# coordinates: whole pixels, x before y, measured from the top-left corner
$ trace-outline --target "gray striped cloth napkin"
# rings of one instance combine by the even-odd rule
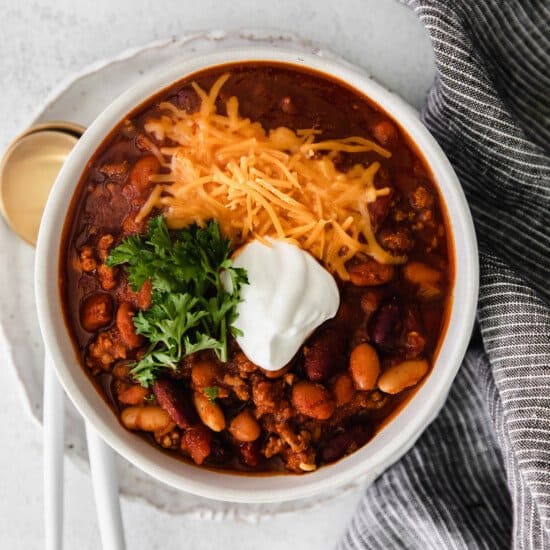
[[[448,155],[466,192],[475,221],[480,248],[481,282],[477,332],[442,412],[407,455],[369,486],[340,545],[339,550],[408,548],[437,549],[550,549],[550,106],[550,1],[542,0],[407,0],[428,30],[436,55],[437,77],[421,117]]]

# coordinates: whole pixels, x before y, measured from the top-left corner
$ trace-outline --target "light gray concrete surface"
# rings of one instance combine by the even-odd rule
[[[292,31],[306,38],[326,43],[336,52],[366,68],[371,74],[417,107],[421,106],[434,75],[433,57],[427,37],[412,12],[392,0],[289,1],[285,0],[256,1],[172,0],[96,0],[87,2],[74,0],[26,1],[0,0],[0,149],[4,148],[12,137],[26,126],[48,93],[63,79],[93,62],[117,54],[124,49],[192,30],[220,28],[269,27]],[[351,517],[356,502],[354,497],[344,497],[316,510],[268,520],[256,525],[226,521],[222,523],[170,516],[137,502],[124,502],[123,511],[129,548],[139,550],[170,549],[332,549]],[[0,550],[43,548],[42,505],[41,432],[29,419],[19,400],[14,373],[3,366],[1,359],[6,350],[0,351]],[[100,548],[90,479],[66,461],[66,501],[65,548],[82,550]]]

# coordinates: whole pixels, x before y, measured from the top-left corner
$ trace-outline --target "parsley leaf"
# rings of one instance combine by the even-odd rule
[[[219,390],[220,389],[216,386],[212,386],[214,387],[206,387],[204,390],[205,395],[206,395],[210,402],[214,402],[218,396]]]
[[[228,333],[235,336],[241,333],[232,325],[237,317],[236,307],[240,300],[240,288],[248,283],[246,271],[240,268],[234,268],[229,258],[231,242],[222,236],[217,222],[211,220],[204,228],[194,225],[170,234],[162,215],[149,220],[147,234],[130,236],[113,250],[106,262],[108,266],[124,265],[127,271],[129,284],[134,291],[139,291],[146,280],[150,280],[152,287],[152,306],[147,310],[138,312],[133,319],[137,334],[143,335],[149,342],[148,349],[131,371],[134,378],[146,387],[153,383],[162,368],[177,369],[182,357],[201,350],[212,349],[221,361],[227,361],[227,343]],[[226,273],[232,283],[230,292],[222,287],[221,273]]]

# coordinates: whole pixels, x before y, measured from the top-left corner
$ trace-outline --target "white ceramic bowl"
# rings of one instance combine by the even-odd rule
[[[419,120],[416,112],[401,99],[353,67],[314,55],[282,50],[252,48],[220,52],[177,63],[141,81],[118,98],[90,126],[68,158],[51,192],[42,220],[36,254],[35,281],[38,316],[45,345],[51,355],[61,382],[79,412],[119,454],[152,476],[174,487],[209,498],[242,502],[272,502],[307,497],[360,478],[373,478],[401,457],[413,444],[441,408],[466,350],[474,321],[478,287],[478,261],[476,240],[471,217],[463,192],[452,167],[435,140]],[[399,123],[419,149],[429,165],[446,205],[454,239],[456,278],[453,294],[453,303],[446,335],[431,374],[402,411],[366,445],[346,458],[306,475],[239,475],[218,472],[184,463],[165,454],[122,427],[88,379],[78,361],[64,321],[58,285],[58,268],[62,230],[70,202],[87,162],[108,134],[132,109],[163,88],[197,71],[222,64],[242,61],[276,61],[313,69],[340,79],[370,98]]]

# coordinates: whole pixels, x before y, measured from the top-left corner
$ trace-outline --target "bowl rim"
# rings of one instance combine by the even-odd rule
[[[417,112],[399,97],[351,64],[296,50],[261,46],[225,50],[175,62],[140,80],[109,105],[88,128],[67,159],[51,191],[41,222],[35,260],[35,292],[39,324],[44,342],[61,383],[78,411],[113,449],[143,471],[175,488],[209,498],[238,502],[275,502],[312,496],[358,479],[375,477],[396,461],[411,447],[442,407],[466,350],[475,318],[479,281],[477,243],[471,214],[462,188],[450,163],[433,137],[420,121]],[[430,168],[447,209],[448,222],[451,227],[455,260],[455,281],[446,333],[430,375],[407,404],[368,444],[335,463],[303,476],[289,475],[237,475],[194,466],[167,455],[123,428],[93,386],[77,360],[62,312],[58,281],[60,244],[65,220],[74,192],[88,161],[111,131],[126,115],[164,89],[193,74],[206,69],[239,62],[267,62],[282,63],[324,74],[365,95],[396,121],[414,143]]]

